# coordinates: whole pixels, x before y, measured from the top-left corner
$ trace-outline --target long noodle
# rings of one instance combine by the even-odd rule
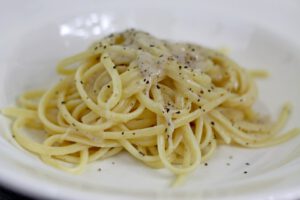
[[[62,60],[57,67],[57,72],[63,77],[61,81],[48,90],[44,91],[39,90],[26,92],[19,99],[17,107],[3,109],[2,113],[15,119],[12,130],[16,141],[23,147],[40,156],[44,162],[60,169],[74,173],[78,173],[83,171],[87,163],[113,156],[123,151],[127,151],[131,156],[153,168],[166,168],[177,175],[176,184],[182,181],[186,174],[190,173],[198,167],[200,163],[209,159],[220,144],[237,145],[247,148],[263,147],[278,144],[290,139],[299,133],[299,129],[295,128],[280,136],[275,136],[284,126],[291,109],[289,103],[284,106],[277,121],[273,122],[255,112],[252,107],[257,98],[257,89],[254,81],[255,77],[265,77],[267,73],[260,71],[247,71],[223,54],[213,50],[192,44],[184,43],[173,43],[155,38],[146,33],[132,30],[108,36],[93,44],[86,51]],[[24,134],[23,129],[42,131],[46,139],[41,143]]]

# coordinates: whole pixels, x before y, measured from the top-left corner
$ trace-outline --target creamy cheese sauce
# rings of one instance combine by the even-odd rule
[[[175,62],[183,67],[192,69],[196,71],[201,72],[203,69],[214,65],[210,58],[217,53],[201,46],[188,43],[175,43],[168,41],[158,39],[151,35],[145,32],[144,32],[131,29],[126,31],[108,36],[102,42],[92,46],[92,48],[99,49],[104,49],[108,52],[114,63],[119,64],[126,64],[133,62],[136,64],[144,78],[150,79],[157,78],[164,75],[164,66],[171,62]],[[120,46],[119,47],[116,52],[116,46]]]

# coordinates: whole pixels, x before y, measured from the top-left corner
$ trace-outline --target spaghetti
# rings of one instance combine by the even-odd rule
[[[7,108],[2,111],[5,115],[15,118],[13,125],[13,133],[17,142],[23,147],[40,156],[43,161],[60,169],[74,173],[78,173],[83,171],[87,163],[113,156],[124,150],[137,159],[149,166],[155,168],[166,168],[176,174],[178,183],[183,177],[212,156],[218,145],[222,144],[242,146],[248,148],[255,148],[279,144],[299,134],[299,129],[293,129],[284,135],[276,136],[286,122],[290,109],[290,104],[284,106],[277,121],[273,122],[259,115],[251,108],[257,97],[257,89],[253,78],[267,75],[260,71],[250,72],[242,68],[222,53],[197,45],[185,43],[174,43],[157,39],[149,34],[131,29],[126,31],[108,36],[90,46],[86,51],[62,60],[57,67],[57,71],[63,78],[49,90],[43,91],[38,90],[27,92],[19,98],[19,107]],[[38,142],[22,132],[23,128],[30,129],[36,129],[44,132],[46,136],[42,142]]]

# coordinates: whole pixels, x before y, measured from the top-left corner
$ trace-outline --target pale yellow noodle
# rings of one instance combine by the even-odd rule
[[[62,76],[62,80],[46,91],[37,90],[26,92],[18,99],[18,106],[3,109],[2,114],[14,118],[12,131],[16,141],[24,148],[38,155],[46,163],[60,169],[74,173],[82,173],[86,167],[87,163],[113,156],[122,151],[126,151],[134,158],[153,168],[167,168],[177,176],[173,185],[181,184],[188,174],[195,170],[201,163],[208,160],[217,149],[218,145],[238,145],[248,148],[254,148],[275,145],[288,140],[299,134],[300,130],[295,128],[280,136],[275,135],[284,127],[291,109],[289,104],[285,105],[277,121],[273,122],[265,120],[258,115],[252,108],[257,99],[258,90],[254,79],[268,76],[267,72],[258,70],[246,71],[222,53],[198,45],[183,43],[173,43],[157,39],[146,33],[133,30],[128,30],[105,38],[92,44],[86,51],[64,59],[57,65],[57,72]],[[23,133],[35,129],[45,135],[45,140],[41,143]]]

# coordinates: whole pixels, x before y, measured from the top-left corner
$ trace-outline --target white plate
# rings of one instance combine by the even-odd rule
[[[49,86],[55,79],[55,65],[59,59],[85,49],[92,41],[112,32],[134,27],[148,31],[157,36],[168,39],[189,41],[214,47],[229,47],[231,51],[230,55],[245,67],[267,69],[273,74],[269,80],[259,82],[260,99],[274,118],[277,114],[282,103],[288,100],[294,104],[294,111],[288,124],[287,128],[299,126],[300,114],[300,56],[299,39],[300,5],[297,1],[204,1],[62,1],[29,1],[11,1],[1,4],[0,33],[0,109],[13,103],[18,94],[27,89]],[[289,199],[300,198],[300,137],[279,146],[261,149],[246,149],[221,146],[214,157],[208,162],[208,166],[201,166],[190,176],[182,187],[174,188],[169,187],[172,175],[165,170],[154,170],[146,167],[125,154],[106,160],[91,164],[83,175],[77,176],[64,173],[46,165],[33,155],[23,150],[14,143],[10,135],[10,121],[0,115],[0,182],[6,186],[33,196],[63,199],[112,199],[116,198],[131,199],[201,199]],[[99,167],[103,168],[101,172],[96,171]],[[244,164],[250,162],[250,167]]]

